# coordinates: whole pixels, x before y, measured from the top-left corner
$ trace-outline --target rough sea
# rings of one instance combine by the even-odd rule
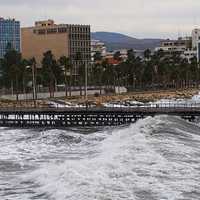
[[[123,200],[200,200],[200,127],[199,123],[190,123],[178,117],[164,116],[158,116],[153,118],[149,117],[127,126],[115,127],[69,129],[61,130],[55,129],[49,130],[35,129],[20,129],[0,128],[0,200]]]

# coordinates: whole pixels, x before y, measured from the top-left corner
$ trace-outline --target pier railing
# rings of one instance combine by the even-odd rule
[[[170,115],[179,116],[186,119],[192,121],[198,116],[200,116],[200,104],[190,104],[153,104],[150,106],[132,106],[124,107],[126,106],[110,107],[46,107],[0,107],[0,126],[15,127],[50,127],[52,128],[74,126],[113,126],[132,123],[139,119],[144,118],[148,116],[163,115]]]
[[[169,111],[170,112],[183,111],[187,112],[192,111],[200,112],[200,104],[195,103],[185,104],[173,104],[166,103],[162,104],[156,104],[140,106],[131,106],[115,105],[107,107],[95,107],[89,106],[85,107],[83,106],[77,107],[79,106],[73,107],[46,107],[36,107],[32,106],[26,107],[0,107],[0,112],[17,112],[15,111],[22,112],[43,112],[47,111],[52,112],[69,112],[73,111],[78,112],[88,112],[93,111],[102,112],[111,111],[116,112],[114,111],[131,112],[137,111],[140,112],[158,112],[162,111],[165,112]]]

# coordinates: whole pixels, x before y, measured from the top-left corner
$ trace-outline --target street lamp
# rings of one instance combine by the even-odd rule
[[[88,85],[88,64],[86,61],[85,66],[85,93],[86,107],[87,105],[87,94],[88,96],[87,91],[88,87],[87,89]]]
[[[34,106],[36,107],[36,85],[35,70],[35,66],[33,65],[31,66],[26,66],[26,69],[30,69],[31,67],[32,71],[32,79],[33,93]]]

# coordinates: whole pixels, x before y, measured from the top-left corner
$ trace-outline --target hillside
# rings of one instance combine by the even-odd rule
[[[92,33],[92,39],[99,40],[103,42],[104,42],[108,49],[109,50],[123,49],[123,48],[127,49],[131,49],[131,48],[139,50],[144,50],[148,48],[150,49],[154,49],[156,47],[160,45],[160,43],[161,39],[139,39],[124,35],[124,34],[109,32],[96,32]]]

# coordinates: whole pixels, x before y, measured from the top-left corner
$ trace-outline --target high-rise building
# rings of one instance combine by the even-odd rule
[[[20,52],[20,22],[15,20],[16,19],[8,19],[0,18],[0,58],[2,58],[5,54],[7,50],[11,49],[15,49],[15,50]]]
[[[21,28],[22,52],[23,58],[29,59],[34,57],[39,67],[42,61],[43,55],[46,51],[51,51],[55,57],[55,59],[59,59],[62,55],[70,58],[73,69],[73,75],[79,75],[79,68],[89,64],[91,61],[91,52],[90,29],[90,25],[81,25],[59,24],[55,24],[53,20],[49,20],[45,21],[40,21],[36,22],[34,27]]]

